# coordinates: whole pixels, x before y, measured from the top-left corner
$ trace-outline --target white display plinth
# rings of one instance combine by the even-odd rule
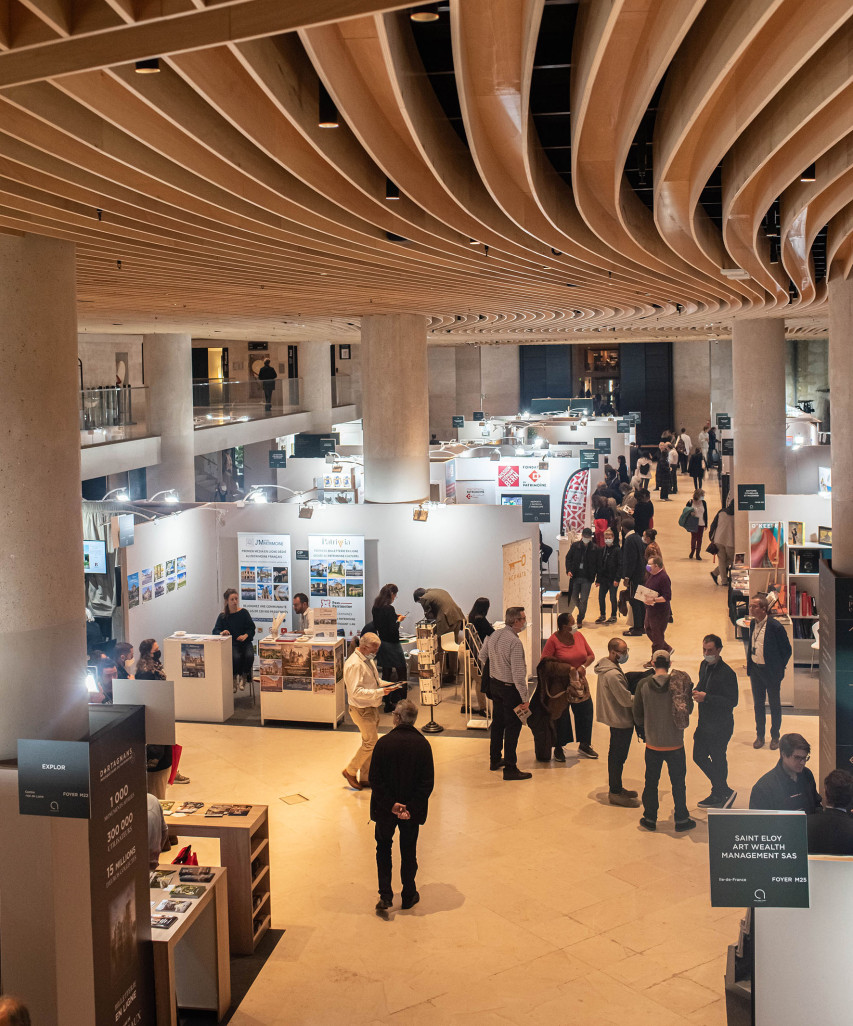
[[[304,689],[291,688],[285,675],[280,690],[265,690],[269,685],[265,676],[262,662],[260,702],[261,726],[269,719],[274,720],[331,724],[334,729],[343,718],[345,710],[345,691],[342,676],[342,670],[345,657],[345,639],[309,637],[305,635],[304,640],[266,640],[260,643],[265,650],[269,644],[285,652],[287,646],[298,645],[310,646],[312,650],[312,662],[317,650],[332,649],[335,668],[335,678],[317,677],[306,678]],[[269,678],[270,683],[277,678]]]
[[[234,711],[231,636],[199,635],[172,635],[163,640],[164,668],[168,679],[174,681],[175,695],[175,716],[177,720],[207,722],[223,722],[231,717]],[[184,676],[184,668],[182,664],[182,645],[202,646],[203,650],[203,676]]]

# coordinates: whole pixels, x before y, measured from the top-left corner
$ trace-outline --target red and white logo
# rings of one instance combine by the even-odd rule
[[[504,465],[499,465],[498,470],[498,482],[500,487],[505,488],[514,488],[518,487],[520,478],[518,466]]]

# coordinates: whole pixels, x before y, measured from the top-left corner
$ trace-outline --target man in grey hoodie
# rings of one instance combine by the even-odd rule
[[[638,682],[633,705],[633,717],[640,736],[646,743],[645,760],[645,784],[642,796],[643,810],[639,825],[649,830],[655,830],[659,805],[658,785],[664,763],[668,769],[674,802],[675,830],[681,832],[695,828],[696,822],[690,817],[686,802],[686,759],[684,745],[684,728],[677,726],[675,718],[676,690],[672,685],[669,653],[659,649],[653,655],[653,673]],[[689,715],[693,708],[692,694],[680,689],[681,704]]]
[[[634,729],[634,723],[632,710],[633,698],[621,665],[628,660],[628,645],[622,638],[613,637],[608,643],[608,654],[593,667],[597,675],[597,720],[610,727],[610,742],[608,754],[609,798],[610,804],[624,807],[635,808],[639,806],[638,793],[622,787],[622,773],[628,754]]]

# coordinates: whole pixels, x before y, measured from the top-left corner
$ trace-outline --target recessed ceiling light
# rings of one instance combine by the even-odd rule
[[[433,22],[439,19],[439,15],[436,11],[422,10],[410,12],[410,18],[413,22],[420,23],[424,23]]]
[[[139,74],[156,74],[160,72],[160,63],[159,58],[152,58],[150,59],[146,59],[135,62],[135,72]]]

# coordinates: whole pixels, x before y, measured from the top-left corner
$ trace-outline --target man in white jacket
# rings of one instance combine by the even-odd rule
[[[622,773],[628,754],[634,730],[634,722],[632,709],[633,698],[621,667],[628,659],[628,645],[623,639],[614,637],[608,642],[608,654],[593,667],[597,675],[597,720],[610,727],[610,744],[608,753],[609,799],[610,804],[634,809],[639,806],[638,792],[625,789],[622,785]]]

